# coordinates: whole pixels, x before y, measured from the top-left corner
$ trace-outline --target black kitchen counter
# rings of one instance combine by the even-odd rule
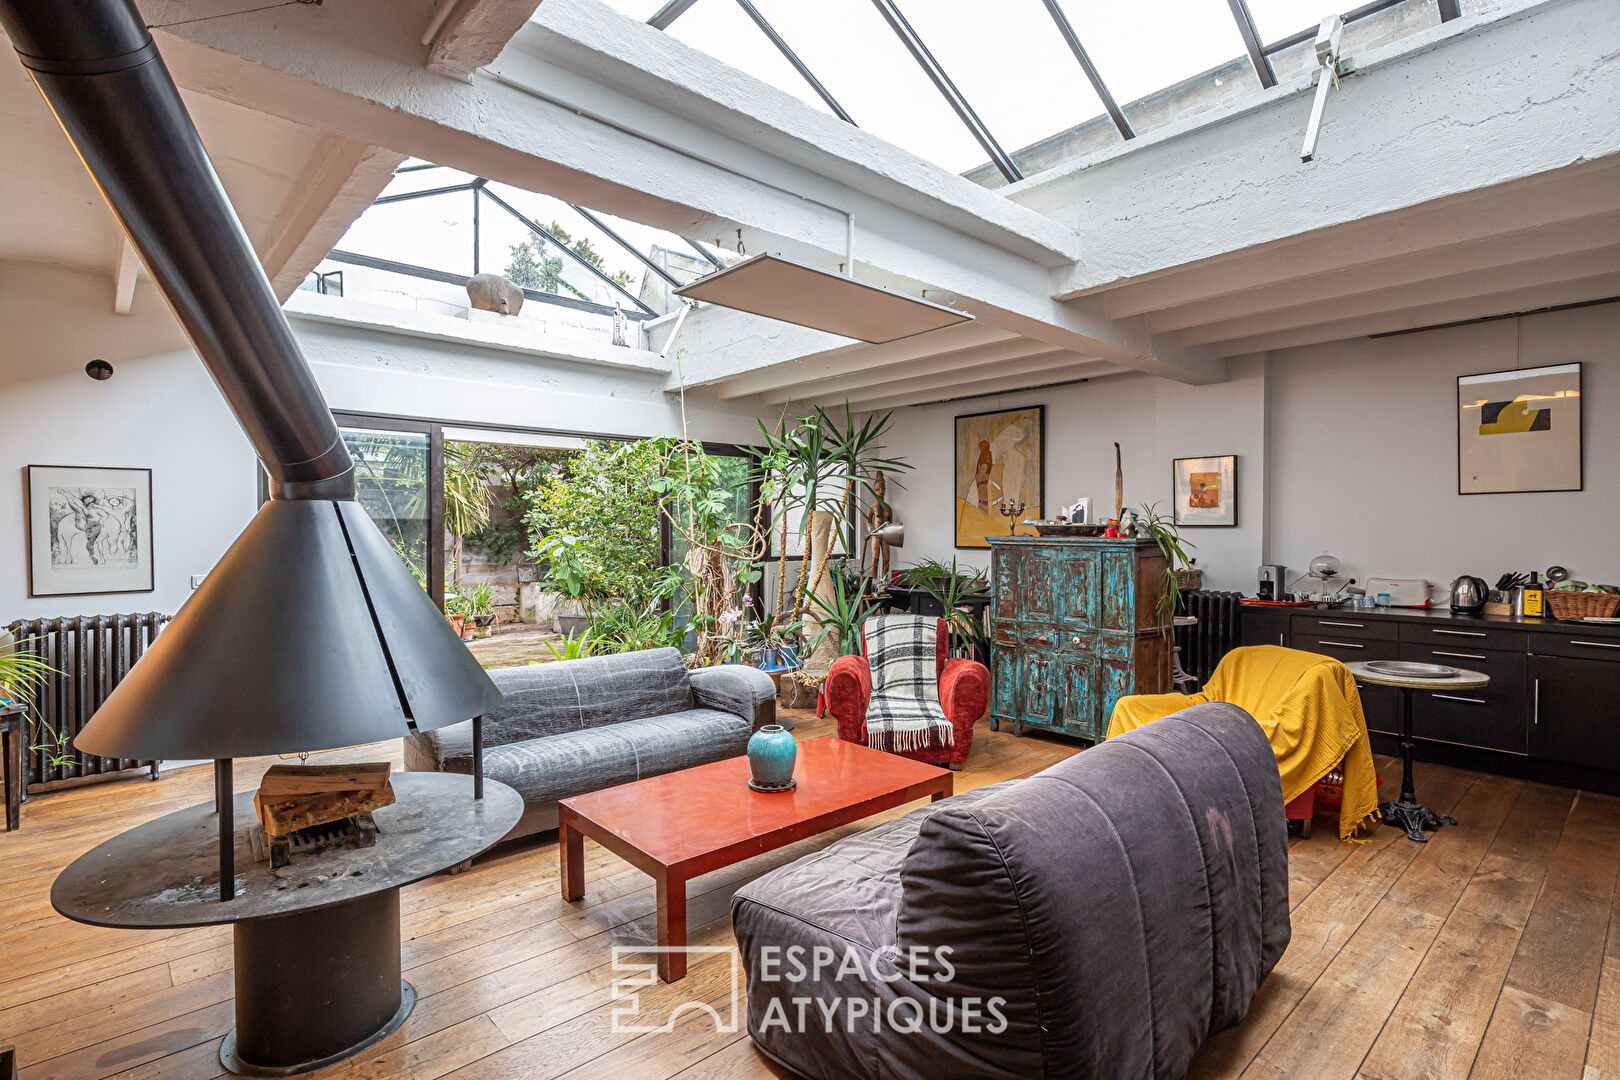
[[[1438,622],[1458,626],[1474,626],[1542,632],[1590,634],[1620,639],[1620,624],[1558,621],[1552,618],[1539,618],[1508,615],[1475,615],[1454,613],[1445,607],[1427,608],[1395,608],[1353,609],[1345,607],[1323,608],[1314,606],[1292,607],[1264,605],[1244,605],[1244,612],[1272,612],[1292,616],[1311,616],[1327,618],[1367,619],[1430,624]]]

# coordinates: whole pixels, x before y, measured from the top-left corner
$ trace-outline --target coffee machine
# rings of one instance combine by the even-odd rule
[[[1259,567],[1258,576],[1257,595],[1259,599],[1278,601],[1283,600],[1286,587],[1286,567],[1279,564],[1264,564]]]

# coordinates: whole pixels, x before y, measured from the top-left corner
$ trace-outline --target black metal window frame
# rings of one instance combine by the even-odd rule
[[[488,431],[493,436],[508,434],[627,443],[642,437],[613,433],[587,432],[393,414],[333,410],[333,417],[340,428],[400,432],[428,437],[428,535],[444,536],[444,495],[445,429]],[[435,604],[443,609],[445,564],[443,545],[428,543],[428,591]],[[704,440],[694,440],[708,454],[728,456],[753,456],[759,448],[750,445]],[[660,523],[660,563],[668,566],[672,547],[672,534],[667,522]],[[762,492],[758,478],[750,478],[748,500],[751,514],[757,510]],[[271,497],[263,467],[257,469],[260,505]],[[748,589],[757,607],[763,600],[762,583],[756,583]],[[765,528],[769,528],[769,507],[765,511]]]
[[[471,192],[473,199],[472,260],[473,276],[481,272],[480,228],[482,199],[490,200],[496,208],[521,222],[541,243],[555,248],[623,298],[625,302],[616,306],[531,288],[523,288],[526,299],[609,316],[619,309],[627,318],[638,321],[657,318],[665,314],[657,311],[545,229],[488,188],[489,180],[481,177],[461,183],[381,196],[370,205],[376,206]],[[330,260],[464,287],[471,277],[448,271],[337,248],[327,255]],[[577,204],[566,204],[592,226],[654,274],[673,287],[683,283],[623,237],[596,214]],[[694,241],[682,238],[694,252],[717,269],[722,266],[718,259]],[[402,166],[394,171],[396,175],[441,167],[431,162]]]
[[[1012,155],[1007,154],[906,19],[895,0],[871,0],[938,91],[1009,183],[1022,179],[1022,174]],[[1317,30],[1315,26],[1269,43],[1262,42],[1246,0],[1226,0],[1255,73],[1264,90],[1278,85],[1270,56],[1288,48],[1314,39]],[[1055,26],[1123,139],[1133,139],[1136,133],[1105,83],[1058,0],[1042,0]],[[750,0],[736,0],[748,16],[834,113],[850,124],[856,124],[809,67],[799,57]],[[695,4],[698,0],[668,0],[647,20],[647,24],[664,31]],[[1348,24],[1409,0],[1375,0],[1341,14]],[[1460,0],[1434,0],[1442,23],[1461,17]]]

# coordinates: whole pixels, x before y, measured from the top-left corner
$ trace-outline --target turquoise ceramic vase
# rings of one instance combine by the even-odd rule
[[[751,772],[750,787],[757,791],[773,792],[791,790],[797,785],[793,775],[797,751],[796,743],[791,733],[781,726],[773,724],[763,726],[750,737],[747,750]]]

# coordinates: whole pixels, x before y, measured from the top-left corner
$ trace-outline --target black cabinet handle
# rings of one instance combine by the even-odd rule
[[[1437,693],[1432,695],[1434,698],[1444,700],[1480,705],[1484,705],[1488,703],[1486,699],[1474,698],[1447,694]]]

